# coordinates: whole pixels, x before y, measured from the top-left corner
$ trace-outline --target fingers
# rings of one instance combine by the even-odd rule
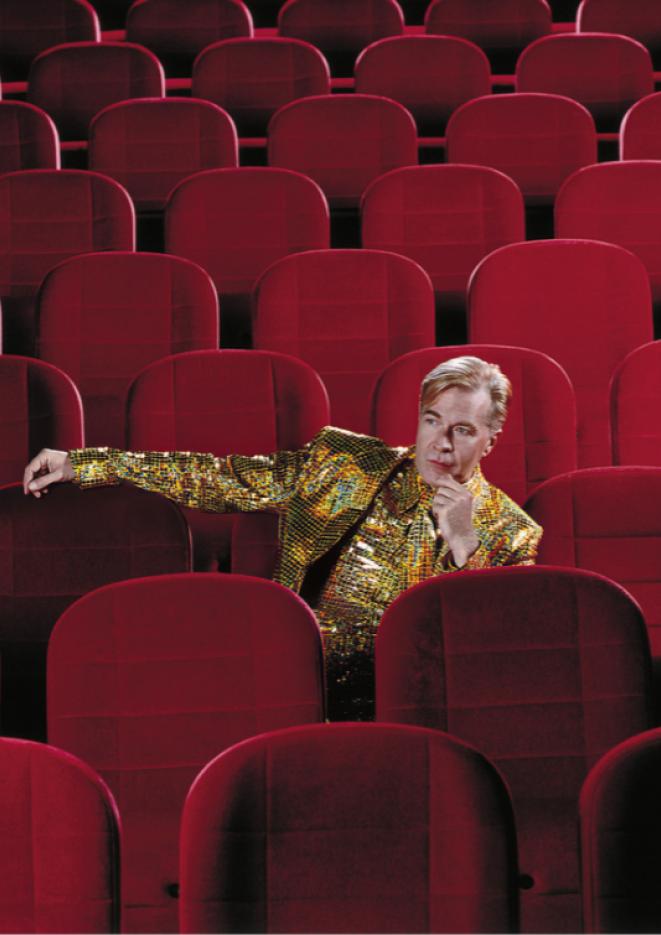
[[[46,494],[50,485],[61,480],[62,476],[61,470],[57,470],[52,472],[44,474],[40,474],[28,483],[26,492],[32,493],[35,497],[39,498],[42,493]]]
[[[23,477],[23,489],[25,494],[31,493],[30,484],[34,478],[45,471],[49,471],[48,460],[48,456],[46,452],[42,451],[29,462],[25,469]]]

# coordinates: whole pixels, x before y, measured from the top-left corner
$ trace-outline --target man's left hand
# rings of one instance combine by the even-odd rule
[[[438,534],[443,537],[452,553],[453,560],[457,567],[462,567],[479,546],[479,541],[473,525],[474,498],[467,488],[449,475],[440,479],[437,485],[431,508],[436,524]]]

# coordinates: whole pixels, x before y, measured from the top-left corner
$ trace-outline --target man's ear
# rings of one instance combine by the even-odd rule
[[[498,430],[490,436],[484,449],[482,457],[487,456],[493,449],[495,445],[500,434],[500,430]]]

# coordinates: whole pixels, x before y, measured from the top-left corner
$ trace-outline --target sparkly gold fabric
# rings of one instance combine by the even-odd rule
[[[373,683],[372,660],[375,632],[384,609],[403,590],[432,575],[456,571],[446,544],[437,538],[430,508],[433,493],[415,469],[414,449],[391,449],[379,440],[328,427],[300,451],[253,457],[231,456],[225,458],[186,452],[125,452],[114,449],[81,449],[70,452],[77,483],[84,487],[126,480],[169,497],[186,506],[217,512],[271,510],[280,513],[280,553],[275,579],[307,597],[316,611],[323,635],[327,672],[329,717],[335,719],[373,717]],[[467,484],[475,499],[473,524],[481,544],[463,568],[533,563],[542,529],[503,492],[487,483],[478,467]],[[330,555],[332,562],[317,592],[310,597],[304,590],[306,574]]]

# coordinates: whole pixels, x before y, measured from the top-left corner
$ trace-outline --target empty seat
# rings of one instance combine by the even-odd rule
[[[54,120],[63,141],[87,141],[90,120],[102,109],[112,103],[130,98],[151,97],[163,97],[165,93],[163,69],[156,57],[148,50],[138,45],[124,42],[77,42],[57,46],[39,55],[32,64],[28,84],[28,101],[45,110]]]
[[[512,178],[521,190],[527,205],[551,205],[562,182],[577,169],[597,161],[597,137],[593,119],[587,109],[573,100],[558,95],[518,92],[520,93],[491,95],[470,101],[455,111],[448,122],[446,151],[448,162],[487,165],[500,170]]]
[[[659,10],[655,0],[638,0],[634,3],[630,3],[625,0],[582,0],[577,9],[576,26],[578,32],[598,32],[623,34],[635,38],[646,46],[657,64],[661,63],[661,24],[659,20]]]
[[[414,444],[418,422],[419,394],[422,379],[435,366],[454,357],[469,354],[499,365],[512,384],[513,397],[502,433],[483,467],[489,481],[502,489],[518,503],[522,503],[534,487],[546,478],[576,468],[576,406],[573,388],[565,371],[554,360],[539,352],[524,348],[493,345],[462,345],[418,350],[399,357],[386,366],[377,379],[372,396],[371,409],[371,434],[378,436],[391,446],[408,446]]]
[[[135,246],[135,220],[133,207],[127,192],[114,181],[97,173],[78,170],[45,170],[34,169],[0,175],[0,297],[3,313],[4,353],[32,354],[34,347],[34,300],[42,279],[49,270],[67,257],[96,250],[133,250]]]
[[[620,159],[661,159],[661,131],[660,127],[661,99],[661,92],[656,92],[645,97],[636,102],[629,110],[623,119],[620,129],[620,140],[619,151]]]
[[[263,351],[222,350],[190,352],[173,356],[154,363],[141,372],[132,385],[128,405],[128,448],[135,450],[183,450],[214,453],[219,456],[230,454],[268,454],[280,450],[295,450],[304,446],[329,420],[328,397],[319,376],[306,363],[278,353]],[[198,571],[227,567],[230,538],[235,517],[229,514],[216,514],[185,510],[194,533],[195,566]],[[274,516],[241,517],[250,526],[266,527],[264,547],[272,568],[277,541]],[[252,571],[259,558],[249,552],[245,557],[233,555],[233,571]],[[250,541],[245,539],[246,550],[252,548]]]
[[[357,208],[364,190],[372,180],[397,167],[418,164],[416,125],[413,118],[402,105],[387,98],[361,94],[331,95],[302,98],[284,106],[271,119],[268,130],[268,164],[297,171],[315,180],[325,193],[331,209]]]
[[[447,120],[455,109],[468,100],[491,93],[490,66],[484,52],[472,43],[460,38],[451,36],[408,35],[387,38],[374,42],[361,52],[355,64],[355,90],[360,93],[383,95],[397,101],[406,107],[415,118],[419,134],[437,136],[443,133]]]
[[[20,482],[26,463],[44,447],[63,450],[82,446],[84,442],[83,429],[83,412],[80,396],[71,379],[56,367],[31,358],[14,355],[0,355],[0,397],[2,404],[0,411],[0,485]]]
[[[404,18],[400,5],[394,0],[287,0],[278,13],[278,31],[280,35],[302,39],[318,47],[324,54],[330,63],[333,74],[351,74],[357,56],[361,50],[374,41],[387,36],[404,34]]]
[[[162,63],[168,76],[190,76],[194,58],[210,43],[223,39],[238,36],[253,36],[252,20],[248,7],[240,0],[187,0],[184,6],[177,0],[138,0],[131,6],[126,19],[126,36],[129,41],[141,44],[152,50]]]
[[[544,37],[535,41],[522,52],[516,67],[516,91],[555,93],[576,99],[591,112],[600,131],[618,130],[621,117],[634,102],[654,90],[653,68],[649,53],[642,44],[626,36],[602,33],[567,33]]]
[[[578,465],[611,464],[609,404],[609,384],[615,368],[632,349],[652,339],[652,316],[648,281],[642,263],[632,254],[614,245],[592,241],[553,240],[528,242],[503,248],[487,257],[474,272],[469,292],[469,322],[470,340],[475,343],[500,343],[532,348],[547,354],[564,368],[572,381],[576,395],[578,422]]]
[[[211,168],[238,166],[238,142],[235,128],[230,117],[216,105],[210,102],[181,97],[145,99],[125,101],[109,106],[96,115],[90,126],[89,143],[89,167],[117,180],[127,189],[138,212],[162,211],[170,192],[179,181],[198,171]]]
[[[118,809],[107,787],[89,766],[68,753],[51,746],[3,737],[0,741],[0,771],[2,775],[0,811],[4,840],[0,894],[3,932],[104,933],[119,930],[119,878],[120,834]]]
[[[661,779],[661,730],[657,728],[640,734],[621,743],[604,755],[592,769],[583,787],[580,804],[580,817],[583,881],[583,908],[586,932],[612,933],[623,932],[657,932],[661,926],[661,908],[659,904],[658,880],[661,869],[661,828],[658,815],[658,790]]]
[[[74,603],[61,616],[51,636],[48,654],[48,740],[86,760],[110,785],[122,816],[122,891],[124,931],[143,932],[177,931],[178,840],[180,819],[186,793],[199,770],[220,751],[246,737],[274,729],[323,720],[321,638],[314,614],[296,594],[280,585],[243,576],[181,574],[136,579],[99,588]]]
[[[39,356],[62,369],[74,380],[83,398],[87,445],[124,447],[126,398],[131,381],[143,367],[157,359],[183,351],[218,347],[218,303],[215,289],[207,273],[190,261],[169,255],[118,251],[86,254],[69,259],[56,267],[45,277],[37,299]]]
[[[412,349],[434,344],[434,293],[429,277],[417,264],[405,257],[383,251],[334,249],[296,254],[276,262],[262,276],[255,287],[253,332],[255,347],[284,352],[305,360],[318,372],[329,392],[332,424],[363,433],[369,433],[369,401],[376,376],[387,362]]]
[[[251,931],[272,932],[510,932],[516,924],[514,834],[509,797],[500,776],[480,753],[437,731],[391,725],[347,723],[293,728],[254,738],[231,748],[212,761],[194,782],[186,802],[182,826],[181,932]]]
[[[5,100],[0,103],[0,173],[39,168],[55,169],[60,167],[60,151],[58,134],[52,119],[41,109],[23,101]]]
[[[655,341],[632,350],[616,369],[611,382],[611,414],[614,464],[645,465],[661,466],[661,429],[656,419],[649,416],[657,411],[661,398],[661,342]]]
[[[245,167],[236,169],[207,170],[182,181],[171,194],[165,213],[165,245],[168,252],[192,259],[209,272],[219,293],[220,298],[223,344],[246,344],[250,342],[250,295],[255,282],[268,265],[286,254],[329,247],[329,215],[325,197],[315,182],[293,171],[271,167]]]
[[[640,609],[623,588],[602,576],[583,571],[538,566],[472,571],[430,579],[406,591],[385,611],[376,637],[377,720],[420,725],[448,732],[482,750],[500,770],[512,794],[518,838],[522,932],[576,932],[581,930],[579,863],[576,823],[580,788],[590,766],[615,743],[650,726],[650,661],[644,622]]]

